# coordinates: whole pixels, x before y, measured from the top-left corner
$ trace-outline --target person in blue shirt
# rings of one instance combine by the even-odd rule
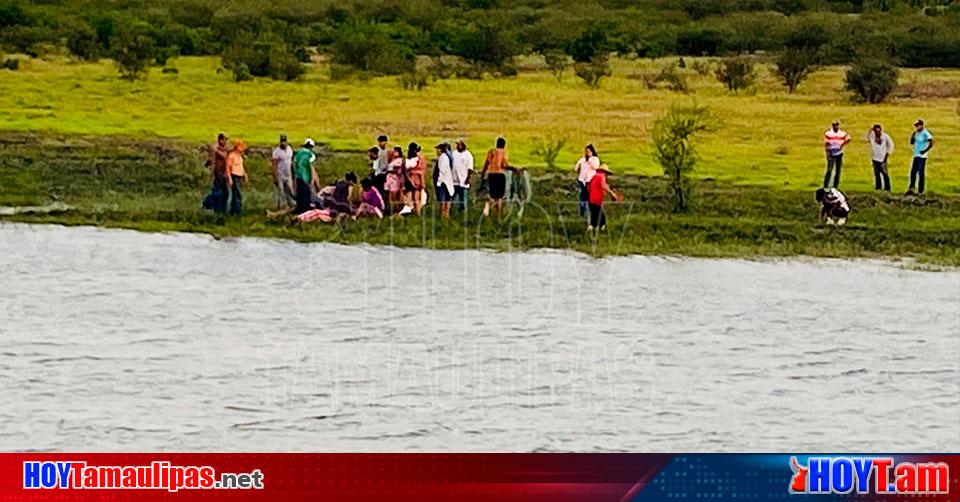
[[[934,140],[932,135],[925,127],[923,119],[919,119],[914,123],[915,129],[910,140],[914,153],[911,170],[909,188],[905,195],[914,195],[914,189],[917,188],[919,195],[923,195],[925,190],[925,170],[928,153],[933,148]]]

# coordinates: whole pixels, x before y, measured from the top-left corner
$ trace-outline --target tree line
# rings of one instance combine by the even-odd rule
[[[882,60],[901,67],[960,67],[960,0],[410,0],[322,0],[306,3],[289,0],[249,0],[236,5],[203,0],[118,0],[108,3],[85,0],[0,0],[0,50],[36,55],[63,50],[84,61],[107,57],[117,60],[125,76],[133,78],[151,64],[164,65],[169,57],[180,55],[217,55],[238,80],[259,76],[293,80],[304,72],[303,64],[318,54],[330,59],[332,76],[411,74],[415,56],[430,56],[443,67],[443,56],[455,56],[464,63],[438,69],[467,78],[516,74],[515,57],[535,53],[544,55],[552,69],[560,74],[569,63],[586,82],[599,81],[608,71],[602,62],[611,53],[641,57],[684,56],[730,56],[762,52],[783,54],[784,61],[799,60],[814,64],[842,64],[865,60]],[[422,86],[422,78],[413,74],[404,85]]]

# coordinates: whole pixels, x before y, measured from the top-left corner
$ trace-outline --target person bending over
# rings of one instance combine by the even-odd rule
[[[815,197],[820,206],[819,219],[829,225],[834,225],[841,226],[845,224],[849,215],[850,209],[844,194],[835,188],[821,188],[816,191]]]

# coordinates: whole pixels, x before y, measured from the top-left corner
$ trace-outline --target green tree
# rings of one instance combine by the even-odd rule
[[[794,92],[799,85],[812,73],[816,70],[816,65],[817,57],[811,50],[791,49],[786,49],[777,57],[776,64],[776,72],[787,89],[789,93]]]
[[[111,54],[123,79],[134,80],[145,75],[149,64],[155,57],[155,51],[152,38],[148,35],[148,26],[141,24],[134,24],[118,31],[110,40]]]
[[[66,44],[71,54],[83,60],[90,61],[96,61],[100,53],[100,45],[96,31],[88,24],[80,20],[75,20],[72,27],[67,31],[66,38]]]
[[[856,62],[846,73],[845,84],[847,89],[854,92],[857,100],[873,103],[881,103],[895,89],[899,73],[898,69],[890,63],[882,60],[874,59],[867,59]]]
[[[684,211],[688,208],[690,196],[690,175],[693,171],[699,157],[693,141],[697,135],[711,129],[713,120],[712,116],[707,108],[695,105],[687,106],[675,106],[654,122],[652,136],[653,158],[663,169],[664,174],[669,180],[672,194],[674,211],[679,212]]]
[[[733,92],[746,88],[753,84],[755,79],[754,64],[752,59],[743,56],[725,58],[721,61],[719,66],[716,71],[716,78],[727,87],[727,89]]]
[[[562,82],[563,76],[568,64],[568,56],[560,50],[551,50],[544,53],[545,63],[558,82]]]
[[[608,58],[603,56],[598,56],[586,63],[575,63],[575,74],[585,82],[590,87],[596,89],[600,87],[601,79],[612,74],[609,65]]]

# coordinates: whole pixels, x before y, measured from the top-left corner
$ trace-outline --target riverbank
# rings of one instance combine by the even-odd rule
[[[252,182],[245,190],[245,214],[239,218],[225,218],[200,210],[200,199],[209,187],[200,145],[176,140],[7,134],[0,138],[0,206],[45,206],[56,202],[70,207],[62,212],[15,214],[1,218],[7,221],[103,226],[148,231],[202,232],[217,236],[255,236],[314,242],[364,243],[445,249],[480,248],[507,250],[543,248],[569,249],[593,255],[668,254],[707,257],[813,256],[818,257],[910,258],[924,264],[960,266],[960,197],[933,194],[923,199],[856,191],[847,192],[855,212],[845,228],[818,226],[812,193],[704,179],[695,183],[692,210],[683,214],[672,214],[666,183],[660,178],[625,174],[611,178],[612,185],[626,194],[625,203],[609,205],[610,229],[594,239],[577,215],[575,188],[567,171],[533,170],[534,196],[522,215],[499,220],[482,217],[478,207],[444,222],[435,216],[431,204],[422,216],[379,220],[343,221],[335,225],[294,223],[283,217],[267,217],[274,196],[265,149],[253,146],[247,162]],[[332,182],[349,169],[363,173],[368,164],[363,153],[326,152],[320,157],[319,170],[322,181]]]

